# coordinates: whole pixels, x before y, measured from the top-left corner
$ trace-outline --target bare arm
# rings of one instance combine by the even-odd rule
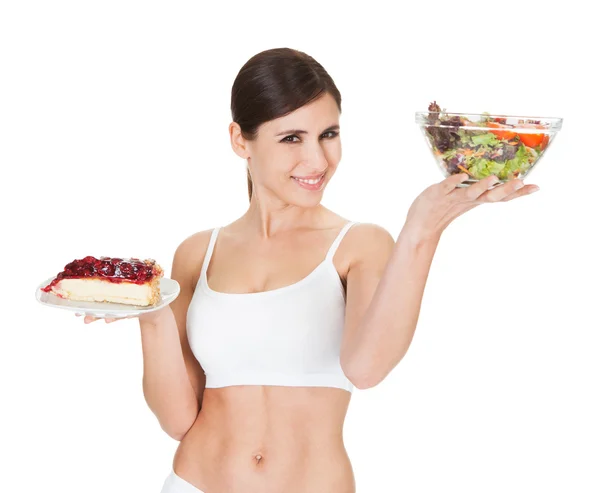
[[[347,312],[341,354],[342,366],[349,379],[360,389],[371,388],[381,382],[405,355],[412,340],[418,321],[424,289],[437,244],[434,240],[418,243],[400,233],[396,244],[390,234],[381,228],[373,231],[370,250],[363,250],[362,254],[350,268],[347,277]]]
[[[177,280],[180,285],[180,293],[177,299],[168,307],[157,312],[152,317],[143,317],[139,319],[141,332],[143,359],[143,390],[145,399],[149,407],[156,416],[163,430],[175,440],[181,440],[194,423],[201,408],[205,382],[205,375],[200,365],[191,352],[186,331],[186,320],[188,307],[194,291],[193,274],[200,269],[202,259],[197,259],[200,245],[208,242],[205,231],[187,239],[179,246],[174,256],[171,278]]]
[[[467,173],[449,176],[444,180],[427,188],[415,199],[408,212],[405,224],[395,244],[390,234],[382,228],[373,225],[368,233],[369,241],[363,240],[359,243],[355,260],[351,264],[347,277],[347,296],[346,317],[341,352],[341,364],[346,375],[359,388],[373,387],[383,380],[405,355],[412,340],[419,317],[424,290],[434,255],[443,231],[456,218],[479,205],[492,202],[505,202],[528,194],[535,190],[535,186],[524,187],[521,180],[515,179],[496,187],[492,186],[500,180],[493,175],[465,188],[456,186],[470,177]]]

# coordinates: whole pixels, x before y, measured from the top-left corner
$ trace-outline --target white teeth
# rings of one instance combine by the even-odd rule
[[[309,184],[313,185],[318,183],[321,181],[322,177],[317,179],[302,179],[294,177],[292,177],[298,181]]]

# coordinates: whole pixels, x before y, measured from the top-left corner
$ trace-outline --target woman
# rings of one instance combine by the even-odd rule
[[[227,226],[197,233],[184,240],[175,252],[171,275],[181,286],[181,294],[169,307],[140,317],[144,363],[143,391],[147,402],[165,431],[180,443],[162,492],[247,493],[356,492],[353,471],[343,443],[343,424],[353,388],[365,389],[376,385],[401,361],[413,337],[428,272],[441,233],[452,220],[481,203],[511,200],[535,190],[518,180],[490,189],[497,180],[493,176],[467,188],[455,187],[469,176],[456,174],[426,189],[410,207],[404,227],[396,240],[384,229],[374,224],[355,224],[320,205],[325,186],[333,177],[341,157],[339,118],[342,98],[330,76],[312,57],[292,49],[273,49],[255,55],[241,69],[232,87],[230,138],[233,151],[247,161],[250,204],[247,213]]]

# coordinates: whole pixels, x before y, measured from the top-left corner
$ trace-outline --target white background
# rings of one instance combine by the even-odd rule
[[[346,218],[383,225],[397,238],[412,200],[427,186],[442,179],[413,118],[435,98],[447,110],[564,117],[563,129],[526,183],[539,184],[541,191],[514,202],[482,206],[457,219],[445,232],[434,259],[413,344],[401,364],[377,388],[354,392],[345,427],[345,442],[354,467],[358,492],[600,492],[599,320],[598,160],[597,39],[593,17],[572,0],[556,7],[544,2],[416,2],[400,8],[397,3],[281,2],[210,3],[192,2],[74,1],[12,2],[0,6],[0,162],[2,166],[2,329],[0,338],[2,491],[121,492],[158,492],[169,470],[177,443],[164,433],[143,399],[140,332],[136,321],[86,324],[69,312],[47,308],[34,301],[35,287],[73,259],[88,255],[153,257],[169,271],[175,247],[191,233],[231,222],[244,213],[248,205],[245,165],[230,149],[228,138],[230,91],[236,73],[249,57],[264,49],[287,46],[310,53],[330,72],[342,94],[343,160],[322,202]]]

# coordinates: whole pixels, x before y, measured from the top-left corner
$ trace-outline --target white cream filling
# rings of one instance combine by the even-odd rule
[[[114,283],[97,279],[63,279],[53,287],[53,291],[60,296],[76,301],[109,302],[145,306],[149,305],[152,298],[152,290],[149,284],[138,284],[127,282]]]

